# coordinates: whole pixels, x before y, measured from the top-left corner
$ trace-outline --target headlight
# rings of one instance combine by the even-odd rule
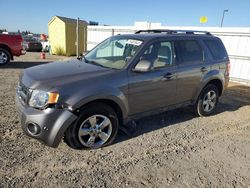
[[[59,94],[57,93],[48,92],[37,90],[33,90],[31,96],[31,97],[29,101],[29,105],[32,107],[38,108],[42,108],[49,104],[53,104],[57,103],[59,96]]]

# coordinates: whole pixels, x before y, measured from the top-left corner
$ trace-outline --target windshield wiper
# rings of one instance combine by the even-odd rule
[[[84,60],[86,64],[87,63],[88,63],[92,64],[106,68],[109,68],[107,67],[106,67],[92,60],[87,60],[85,56],[82,54],[80,54],[82,55],[76,58],[81,61]]]
[[[87,60],[87,64],[88,63],[99,66],[105,68],[109,68],[111,67],[107,67],[103,65],[98,63],[95,61],[91,60]]]
[[[88,63],[99,66],[104,68],[116,70],[120,70],[118,69],[113,67],[105,66],[101,64],[97,63],[98,62],[91,60],[93,61],[88,60],[87,59]]]
[[[105,68],[117,70],[116,68],[105,66],[96,62],[96,61],[91,60],[87,60],[85,56],[82,54],[81,56],[76,59],[80,60],[84,60],[85,62],[86,63],[87,63],[99,66]]]

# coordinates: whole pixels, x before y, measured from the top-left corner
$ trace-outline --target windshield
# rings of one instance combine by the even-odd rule
[[[142,43],[142,41],[140,40],[135,39],[111,37],[104,41],[86,55],[86,59],[87,63],[90,63],[109,68],[118,69],[122,69],[127,63],[134,55],[137,51]]]

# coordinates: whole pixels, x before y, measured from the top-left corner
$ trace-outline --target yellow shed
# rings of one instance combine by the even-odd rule
[[[76,32],[77,20],[75,19],[68,18],[59,16],[55,16],[49,21],[48,26],[48,32],[50,45],[52,54],[62,55],[73,56],[71,55],[76,55]],[[87,49],[87,27],[88,23],[86,21],[80,20],[79,21],[79,53],[85,52]]]

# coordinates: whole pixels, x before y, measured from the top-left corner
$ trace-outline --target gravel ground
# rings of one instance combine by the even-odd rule
[[[216,114],[210,117],[202,118],[194,116],[188,108],[180,109],[163,113],[142,119],[137,122],[138,127],[133,138],[129,138],[120,132],[115,144],[101,149],[80,151],[71,149],[63,142],[55,149],[47,147],[35,140],[29,138],[22,133],[14,102],[15,88],[21,69],[41,63],[14,62],[6,67],[0,69],[0,94],[1,98],[0,105],[0,187],[250,187],[250,87],[232,84],[221,99]]]
[[[15,57],[15,61],[17,62],[19,61],[23,62],[36,61],[44,62],[48,61],[65,60],[70,59],[75,57],[58,56],[56,55],[50,55],[49,53],[45,53],[45,59],[41,59],[40,56],[42,52],[26,52],[26,54],[18,57]]]

